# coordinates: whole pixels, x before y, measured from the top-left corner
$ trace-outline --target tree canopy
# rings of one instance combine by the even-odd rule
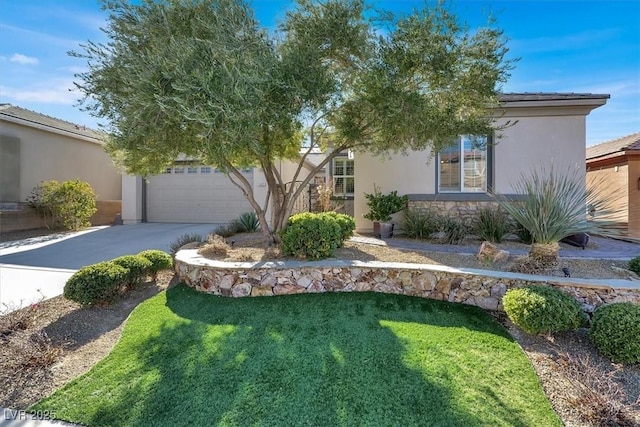
[[[442,2],[399,16],[374,9],[363,0],[299,0],[274,33],[260,26],[247,2],[240,0],[144,0],[139,5],[123,0],[103,1],[103,8],[109,13],[106,44],[89,42],[71,55],[86,59],[89,71],[78,74],[76,85],[84,94],[83,108],[108,121],[108,150],[129,172],[145,176],[157,174],[181,155],[221,168],[243,192],[260,218],[263,231],[273,236],[284,227],[294,202],[312,176],[305,178],[302,186],[288,188],[274,165],[283,158],[299,161],[298,174],[309,151],[331,144],[333,148],[316,170],[320,170],[339,152],[348,149],[378,153],[431,149],[433,153],[450,144],[453,137],[462,134],[491,134],[495,126],[486,107],[498,103],[498,91],[507,78],[513,62],[505,58],[507,50],[504,34],[489,20],[486,27],[469,29]],[[268,196],[262,203],[254,199],[252,184],[239,172],[248,165],[261,168],[267,180]],[[270,204],[273,212],[269,221],[265,213]]]

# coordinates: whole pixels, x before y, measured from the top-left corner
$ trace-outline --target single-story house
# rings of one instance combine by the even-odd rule
[[[586,147],[586,116],[593,110],[605,104],[610,95],[583,93],[505,93],[500,96],[501,103],[491,110],[497,124],[516,123],[497,134],[473,137],[461,135],[456,145],[440,153],[425,151],[379,157],[364,153],[355,152],[355,202],[354,213],[357,231],[367,232],[372,230],[372,223],[362,216],[369,211],[363,193],[372,193],[376,184],[383,193],[397,190],[400,195],[408,194],[410,207],[429,207],[444,214],[470,219],[478,207],[492,202],[489,191],[514,196],[512,184],[522,175],[544,166],[559,170],[577,168],[582,177],[585,173],[583,165]],[[484,148],[477,148],[474,138],[481,138],[490,143]]]
[[[358,232],[372,231],[372,223],[362,217],[368,211],[364,194],[373,192],[375,183],[384,192],[397,190],[399,194],[408,194],[412,206],[428,206],[454,215],[471,216],[477,207],[492,200],[488,193],[492,189],[503,194],[513,194],[512,183],[521,174],[542,165],[552,166],[558,169],[578,168],[583,177],[586,140],[586,117],[592,110],[606,104],[609,94],[545,93],[511,93],[501,95],[501,103],[491,110],[498,124],[509,121],[515,124],[494,135],[482,136],[489,144],[483,149],[474,148],[469,136],[461,136],[456,145],[445,152],[432,155],[427,151],[379,157],[357,152],[340,153],[328,166],[325,172],[316,175],[313,182],[317,184],[327,179],[333,181],[335,195],[343,198],[348,211],[355,216]],[[159,222],[227,222],[252,208],[238,189],[223,174],[208,166],[178,161],[163,174],[143,180],[139,177],[123,176],[123,219],[125,223],[142,221]],[[251,180],[258,201],[262,201],[266,192],[266,182],[259,169],[245,170],[247,179]],[[285,181],[292,178],[295,167],[294,163],[282,161],[279,165]],[[316,152],[304,166],[304,173],[308,173],[318,161]],[[309,203],[306,197],[301,204],[303,209]]]
[[[620,223],[615,225],[629,237],[640,238],[640,132],[595,145],[586,148],[586,163],[587,185],[596,192],[601,188],[605,188],[608,193],[621,195],[612,201],[608,208],[621,213]]]
[[[34,187],[43,181],[56,180],[60,182],[78,179],[89,183],[97,195],[98,212],[91,218],[94,225],[112,223],[116,215],[121,209],[121,176],[104,149],[100,134],[94,130],[9,104],[0,104],[0,231],[4,232],[41,227],[44,223],[26,206],[26,201]]]

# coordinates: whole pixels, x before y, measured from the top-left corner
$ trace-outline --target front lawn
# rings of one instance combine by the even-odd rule
[[[479,425],[552,426],[561,424],[544,395],[540,384],[523,352],[502,327],[478,308],[403,296],[368,293],[315,294],[237,299],[205,295],[181,284],[144,302],[132,313],[122,337],[112,353],[89,372],[30,409],[55,411],[56,417],[90,426],[189,425],[307,425],[320,426],[349,425],[414,425],[463,426]]]

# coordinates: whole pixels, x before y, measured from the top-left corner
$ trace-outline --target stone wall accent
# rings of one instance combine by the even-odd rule
[[[178,251],[175,262],[176,271],[181,281],[200,291],[216,295],[237,297],[278,295],[304,293],[370,291],[421,297],[473,305],[492,311],[502,311],[502,296],[511,288],[534,284],[545,284],[561,288],[576,297],[586,312],[593,312],[597,306],[608,303],[629,301],[640,304],[640,282],[621,280],[606,281],[600,280],[553,278],[504,272],[454,268],[436,265],[329,260],[312,262],[287,262],[229,263],[205,259],[198,254],[196,248]]]
[[[443,215],[451,217],[457,217],[461,219],[466,223],[471,223],[476,216],[476,212],[481,208],[498,206],[497,202],[491,201],[439,201],[409,201],[409,208],[419,210],[428,210]]]

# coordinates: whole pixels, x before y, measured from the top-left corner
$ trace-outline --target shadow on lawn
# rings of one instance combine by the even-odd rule
[[[89,420],[89,425],[219,425],[436,425],[441,426],[482,425],[487,419],[470,412],[452,391],[447,371],[426,375],[405,360],[406,345],[383,321],[424,323],[425,313],[433,326],[470,328],[512,340],[507,333],[492,322],[484,312],[474,307],[456,307],[455,312],[449,304],[401,296],[366,293],[354,294],[347,299],[344,294],[305,295],[236,299],[206,295],[182,285],[167,290],[166,305],[176,315],[174,320],[165,322],[161,330],[144,342],[131,342],[128,355],[135,354],[135,365],[144,367],[127,385],[123,395],[100,401],[99,409]],[[517,409],[505,406],[499,403],[491,406],[494,418],[515,426],[525,426]],[[445,358],[441,350],[433,348],[426,357]],[[490,395],[477,397],[477,406],[484,406],[484,400],[498,398]],[[154,378],[146,383],[142,378]]]

